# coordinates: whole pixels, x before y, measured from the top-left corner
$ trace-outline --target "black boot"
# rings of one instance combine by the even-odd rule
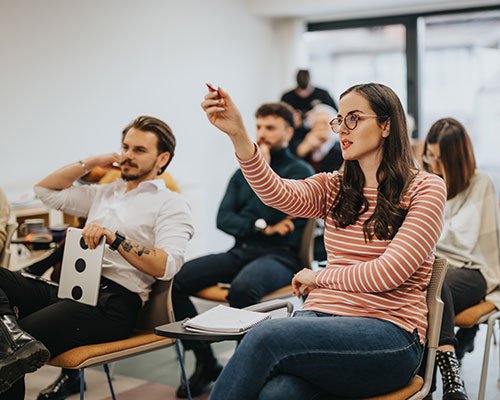
[[[41,391],[38,395],[37,400],[62,400],[71,395],[76,394],[80,392],[80,381],[79,370],[66,369],[62,369],[60,374],[56,380],[50,385]],[[86,388],[84,383],[84,385],[84,391]]]
[[[0,393],[7,391],[17,380],[23,377],[26,373],[33,372],[42,366],[50,357],[50,353],[42,343],[36,340],[19,327],[15,318],[13,315],[5,314],[0,316]]]
[[[200,348],[194,350],[196,361],[196,366],[195,370],[189,379],[189,385],[191,396],[195,397],[205,392],[210,384],[216,380],[222,370],[222,366],[219,364],[214,356],[210,346]],[[177,398],[188,398],[186,385],[182,384],[177,388],[176,395]]]
[[[60,374],[56,380],[50,385],[41,391],[38,396],[36,400],[62,400],[69,396],[80,392],[80,379],[78,370],[66,369],[62,369]]]
[[[443,400],[468,400],[464,384],[459,367],[459,362],[454,352],[448,351],[443,352],[438,350],[437,352],[436,359],[442,376],[443,388]]]

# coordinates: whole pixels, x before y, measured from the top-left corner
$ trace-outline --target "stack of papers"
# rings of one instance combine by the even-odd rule
[[[270,314],[234,308],[222,305],[219,305],[191,319],[186,320],[183,324],[186,330],[204,333],[214,332],[219,333],[242,333],[247,331],[262,321],[272,318]]]

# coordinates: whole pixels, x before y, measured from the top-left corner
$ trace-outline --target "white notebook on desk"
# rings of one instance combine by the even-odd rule
[[[245,332],[264,320],[271,318],[271,314],[234,308],[222,305],[219,305],[191,319],[189,319],[183,323],[184,328],[190,331],[197,332],[237,333]]]

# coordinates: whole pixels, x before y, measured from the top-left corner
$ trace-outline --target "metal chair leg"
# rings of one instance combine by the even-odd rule
[[[85,384],[84,379],[84,368],[81,368],[80,370],[79,368],[80,386],[80,400],[84,400],[84,388]]]
[[[185,384],[185,386],[187,390],[188,400],[192,400],[189,384],[189,382],[185,369],[183,353],[180,346],[180,341],[176,339],[175,345],[179,362],[181,370],[181,381],[184,386]]]
[[[485,348],[483,358],[482,368],[478,398],[478,400],[485,400],[486,384],[488,369],[489,359],[489,355],[491,348],[491,341],[493,333],[493,328],[496,321],[500,315],[499,313],[495,313],[489,317],[487,325],[487,330],[485,344]]]
[[[108,363],[110,374],[111,379],[114,380],[114,378],[116,366],[117,363],[115,362],[110,362],[112,363]]]
[[[497,379],[497,386],[500,390],[500,373],[499,371],[499,375]],[[499,335],[500,337],[500,320],[496,320],[497,325],[498,327]],[[499,366],[500,364],[500,349],[499,351]]]
[[[109,369],[108,364],[104,364],[103,367],[105,371],[108,382],[109,388],[110,386],[111,395],[113,400],[117,400],[116,399],[114,391]]]

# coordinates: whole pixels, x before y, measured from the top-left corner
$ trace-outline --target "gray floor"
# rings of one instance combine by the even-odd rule
[[[162,398],[165,400],[173,398],[173,388],[177,386],[180,374],[175,352],[173,348],[162,350],[115,363],[115,375],[114,382],[116,393],[121,393],[149,382],[154,382],[171,387],[164,393],[163,397],[145,396],[144,399]],[[482,326],[476,340],[476,347],[474,352],[466,355],[463,361],[463,373],[470,399],[477,399],[483,352],[486,327]],[[87,386],[86,399],[91,400],[104,399],[109,397],[109,391],[104,374],[98,369],[87,371]],[[54,367],[45,367],[27,377],[27,400],[35,399],[39,390],[47,385],[54,379],[58,372]],[[490,357],[490,366],[488,375],[486,399],[491,400],[500,400],[500,390],[497,386],[497,379],[499,375],[499,351],[498,346],[493,346]],[[233,351],[235,346],[234,342],[224,342],[213,345],[221,362],[226,363]],[[188,353],[186,362],[188,371],[192,371],[193,365],[193,357]],[[434,395],[434,399],[441,399],[441,393],[440,384],[438,384],[438,390]],[[78,396],[73,396],[69,398],[77,400]]]

